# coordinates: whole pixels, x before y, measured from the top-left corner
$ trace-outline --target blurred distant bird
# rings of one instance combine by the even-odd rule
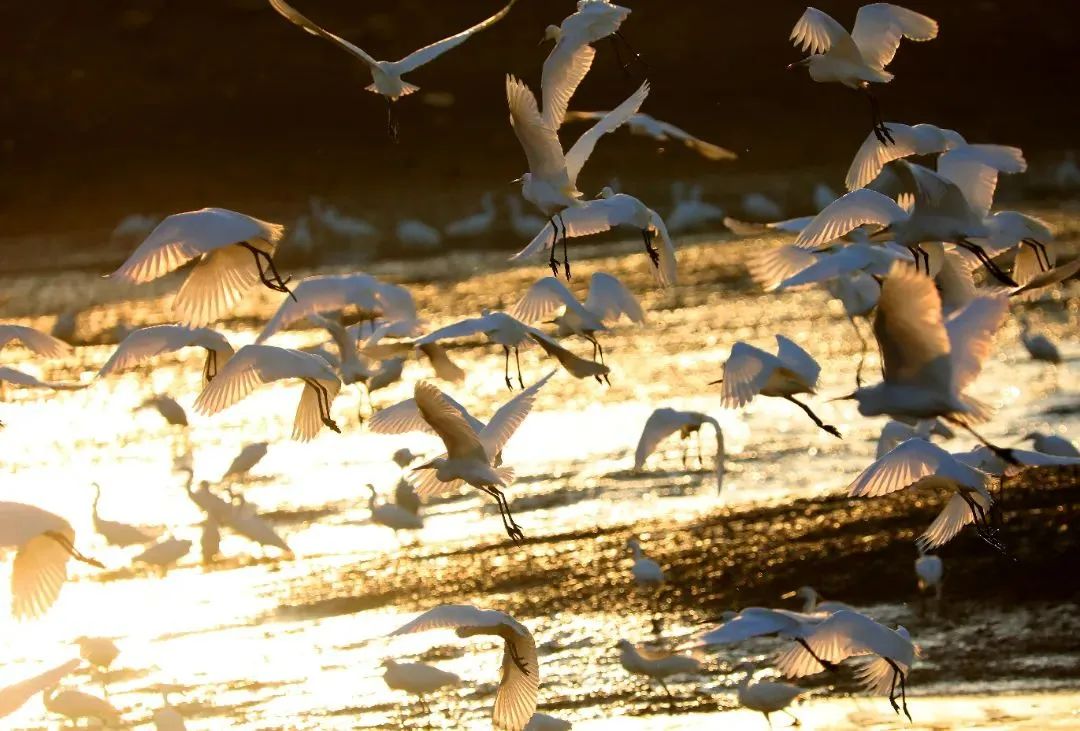
[[[494,636],[505,641],[501,676],[492,716],[494,728],[506,731],[522,731],[535,711],[540,680],[538,658],[534,638],[527,628],[507,614],[494,610],[483,610],[469,605],[442,605],[426,612],[391,634],[400,635],[439,629],[454,629],[458,637],[466,638],[481,635]]]
[[[168,537],[159,541],[131,559],[133,564],[145,564],[153,568],[160,576],[164,576],[172,566],[189,552],[192,544],[190,540],[181,540],[174,537]]]
[[[1033,431],[1026,435],[1023,441],[1032,441],[1034,450],[1049,455],[1063,457],[1080,457],[1080,451],[1068,440],[1061,436]]]
[[[184,718],[177,709],[170,704],[167,692],[162,691],[162,706],[154,711],[152,715],[152,720],[155,726],[156,731],[186,731],[186,726]]]
[[[643,675],[659,682],[668,697],[674,698],[664,679],[675,675],[700,673],[702,669],[701,662],[692,657],[669,652],[636,648],[629,640],[622,639],[616,644],[620,654],[620,663],[627,672],[637,675]]]
[[[661,142],[672,140],[678,141],[707,159],[713,161],[737,159],[737,155],[730,150],[697,138],[672,124],[658,120],[647,114],[639,112],[627,119],[626,126],[632,134],[650,137]],[[593,120],[600,120],[609,112],[597,111],[571,111],[566,114],[566,121]]]
[[[34,695],[44,690],[55,686],[65,677],[79,668],[81,662],[77,659],[72,659],[51,669],[45,671],[39,674],[0,688],[0,718],[4,718],[18,710]]]
[[[80,650],[80,656],[96,669],[100,671],[108,670],[119,654],[119,649],[111,639],[103,637],[81,637],[74,640]]]
[[[270,546],[277,548],[290,558],[293,554],[291,549],[268,521],[259,515],[254,505],[241,499],[238,505],[233,506],[227,521],[222,524],[239,534],[263,547]]]
[[[787,708],[798,696],[806,692],[803,688],[790,684],[771,680],[759,680],[752,684],[754,666],[744,663],[734,669],[745,673],[738,683],[736,691],[739,704],[745,708],[763,713],[771,729],[770,713],[783,712],[794,720],[793,726],[801,725],[799,721]]]
[[[323,359],[318,356],[294,350],[264,345],[248,345],[241,348],[219,373],[211,383],[204,388],[195,402],[195,409],[206,416],[213,415],[245,398],[261,385],[284,379],[300,379],[305,385],[295,417],[292,435],[295,440],[308,441],[315,437],[323,424],[337,433],[341,431],[331,417],[331,405],[341,386],[341,382]]]
[[[826,183],[820,182],[814,186],[812,193],[812,201],[815,209],[819,211],[823,209],[838,197],[837,193]]]
[[[914,567],[917,578],[919,591],[923,592],[933,588],[937,602],[941,600],[943,574],[944,570],[942,560],[939,556],[927,553],[920,546],[918,558],[915,560]]]
[[[505,199],[510,210],[511,229],[519,237],[533,237],[545,224],[545,220],[538,216],[523,212],[521,198],[517,195],[511,195]]]
[[[47,712],[63,716],[75,722],[84,719],[95,719],[104,725],[113,726],[120,724],[121,713],[114,706],[102,698],[79,691],[65,689],[61,691],[58,687],[54,686],[42,692],[42,697],[44,706]]]
[[[424,697],[443,688],[461,684],[461,678],[457,675],[423,663],[400,663],[391,659],[385,659],[382,664],[384,668],[383,680],[390,689],[403,691],[416,697],[426,714],[431,712]]]
[[[822,367],[808,353],[786,337],[777,334],[778,349],[776,356],[742,342],[736,343],[732,348],[728,359],[724,366],[722,379],[711,383],[722,383],[722,399],[725,407],[736,408],[746,405],[757,395],[783,398],[801,408],[819,428],[838,438],[843,438],[835,426],[825,424],[805,403],[795,399],[795,395],[803,393],[814,394]]]
[[[681,182],[677,182],[672,185],[673,208],[666,219],[669,230],[677,233],[702,227],[708,224],[724,220],[724,212],[722,208],[703,200],[703,187],[699,184],[695,184],[686,188]]]
[[[1032,359],[1057,364],[1062,363],[1062,357],[1056,345],[1044,333],[1032,333],[1029,320],[1025,317],[1020,318],[1021,330],[1020,337],[1022,343]]]
[[[264,458],[268,450],[268,442],[257,442],[244,446],[230,464],[221,481],[229,479],[241,479]]]
[[[570,731],[572,724],[568,721],[551,716],[547,714],[539,713],[535,713],[526,725],[523,731]]]
[[[275,267],[273,256],[285,227],[229,210],[217,208],[205,208],[200,210],[170,215],[159,224],[119,269],[107,276],[132,284],[147,283],[177,269],[193,259],[198,261],[173,300],[173,306],[182,324],[197,327],[206,326],[218,320],[236,305],[251,286],[260,281],[274,291],[292,294]]]
[[[185,427],[189,425],[187,415],[183,407],[174,399],[168,396],[158,395],[149,398],[140,405],[139,408],[152,408],[157,411],[166,421],[169,425]]]
[[[206,360],[203,369],[203,384],[207,384],[234,354],[234,350],[225,337],[210,328],[192,328],[175,325],[159,325],[139,329],[129,334],[120,344],[100,370],[98,376],[103,377],[131,368],[156,356],[177,351],[190,346],[197,346],[206,349]]]
[[[637,446],[635,454],[634,470],[639,471],[643,468],[646,460],[656,449],[660,442],[673,434],[678,433],[684,446],[683,457],[684,468],[688,463],[690,434],[696,435],[699,467],[702,462],[701,428],[705,424],[711,424],[715,433],[717,442],[716,467],[718,485],[717,490],[721,489],[724,471],[723,462],[725,454],[722,430],[717,420],[705,414],[691,411],[680,411],[669,408],[659,408],[652,413],[647,420]]]
[[[160,219],[154,216],[136,213],[127,215],[119,221],[110,234],[110,238],[115,239],[145,237],[154,227]]]
[[[746,193],[741,200],[741,207],[743,215],[751,221],[758,221],[763,222],[780,220],[783,216],[783,211],[778,203],[763,193]]]
[[[67,562],[71,558],[100,569],[102,564],[78,551],[74,546],[75,532],[66,519],[34,506],[11,502],[0,502],[0,548],[16,552],[11,567],[11,615],[18,620],[39,618],[54,604],[67,578]]]
[[[843,602],[823,600],[819,592],[811,586],[803,586],[796,590],[783,594],[782,599],[797,597],[803,600],[801,612],[805,614],[820,613],[830,614],[844,609],[851,610],[851,606]]]
[[[438,229],[416,219],[402,219],[396,226],[395,233],[398,241],[408,249],[419,250],[433,250],[442,243],[442,236]]]
[[[494,15],[461,32],[424,47],[397,61],[379,61],[355,45],[315,24],[282,0],[269,0],[271,7],[288,20],[311,34],[330,41],[367,65],[374,81],[365,89],[383,96],[388,100],[388,131],[392,139],[396,140],[398,128],[393,112],[393,105],[399,98],[415,92],[420,88],[405,81],[402,76],[431,61],[468,40],[472,35],[489,27],[502,19],[517,1],[512,0]]]
[[[59,358],[70,354],[72,350],[71,346],[54,336],[47,334],[26,326],[6,324],[0,324],[0,349],[14,342],[19,343],[34,354],[50,358]]]
[[[106,539],[106,542],[112,545],[123,547],[134,545],[143,545],[155,540],[156,535],[141,528],[120,522],[102,519],[99,514],[98,509],[101,493],[100,485],[93,483],[95,495],[92,505],[92,520],[95,531]]]
[[[490,232],[494,226],[496,215],[496,210],[494,196],[491,192],[486,192],[482,198],[481,204],[482,208],[481,212],[470,215],[447,224],[444,228],[445,235],[452,238],[472,238],[482,236]]]
[[[0,367],[0,398],[2,398],[9,387],[22,388],[71,391],[86,388],[88,384],[80,383],[65,383],[40,380],[34,376],[9,367]]]
[[[664,583],[665,577],[662,567],[655,561],[645,556],[640,544],[636,538],[632,538],[626,543],[632,554],[633,562],[631,570],[632,577],[639,588],[656,590]]]
[[[788,65],[788,70],[806,66],[813,80],[819,82],[837,82],[865,93],[870,101],[874,131],[882,145],[894,142],[890,131],[884,124],[876,98],[870,90],[870,83],[889,83],[894,76],[884,69],[892,60],[903,38],[915,41],[929,41],[938,35],[938,24],[933,19],[902,7],[885,3],[873,3],[860,8],[851,33],[823,11],[808,7],[795,26],[790,37],[800,49],[811,53],[805,60]]]
[[[80,310],[73,308],[69,308],[60,313],[56,318],[50,331],[52,336],[67,343],[73,342],[77,331],[77,321]]]
[[[320,226],[337,236],[348,239],[352,239],[375,236],[379,233],[376,228],[364,220],[342,214],[336,207],[323,203],[318,197],[311,197],[309,202],[313,216]]]
[[[385,526],[393,530],[396,538],[400,530],[420,530],[424,527],[422,518],[416,514],[404,508],[392,503],[377,504],[377,493],[373,485],[369,484],[370,496],[368,504],[372,522]]]

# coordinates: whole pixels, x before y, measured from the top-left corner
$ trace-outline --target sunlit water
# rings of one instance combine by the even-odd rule
[[[366,483],[389,499],[400,472],[389,457],[399,446],[430,453],[439,446],[430,436],[373,436],[360,424],[361,398],[355,387],[346,388],[332,409],[343,434],[323,433],[309,445],[288,441],[299,387],[274,384],[212,419],[189,412],[190,428],[168,427],[156,412],[135,408],[152,393],[169,393],[189,408],[198,392],[201,356],[193,350],[76,391],[52,396],[14,391],[0,407],[7,429],[0,433],[4,499],[35,503],[70,519],[82,549],[105,561],[113,580],[103,581],[79,563],[55,608],[39,622],[18,625],[0,616],[0,686],[73,655],[69,641],[80,635],[115,637],[123,651],[108,677],[110,698],[132,724],[147,723],[165,688],[194,729],[338,729],[396,727],[400,722],[449,728],[487,728],[500,651],[494,644],[433,634],[389,640],[386,635],[411,615],[386,607],[360,612],[307,611],[322,599],[304,589],[386,554],[400,553],[399,572],[416,568],[391,531],[368,522]],[[651,311],[645,329],[623,325],[603,340],[611,369],[611,388],[561,375],[552,381],[503,456],[522,478],[509,491],[526,534],[536,536],[663,517],[686,522],[719,506],[823,494],[844,487],[870,460],[882,421],[859,418],[851,401],[829,401],[852,391],[858,347],[838,304],[817,291],[765,296],[738,278],[740,260],[760,242],[688,246],[681,257],[685,284],[667,295],[648,290],[641,253],[578,263],[575,282],[580,287],[597,265],[634,281]],[[599,613],[524,618],[543,647],[541,704],[585,728],[702,728],[704,716],[668,715],[661,695],[631,722],[620,702],[645,688],[621,670],[613,646],[617,638],[646,639],[646,623]],[[1055,368],[1030,361],[1020,346],[1014,321],[1007,322],[974,393],[999,409],[985,433],[1009,443],[1033,428],[1080,436],[1075,408],[1077,300],[1059,295],[1032,312],[1039,326],[1062,343],[1070,362]],[[292,561],[226,533],[221,564],[205,570],[198,562],[199,511],[183,492],[184,477],[171,469],[175,455],[192,452],[198,480],[216,481],[242,445],[263,439],[273,445],[243,489],[262,510],[280,511],[278,528],[297,556]],[[733,342],[743,339],[772,350],[774,333],[785,333],[824,363],[820,393],[809,400],[819,415],[845,433],[843,442],[820,431],[789,403],[761,397],[741,412],[722,410],[715,380]],[[175,279],[143,290],[111,290],[92,274],[70,273],[51,293],[49,278],[11,277],[5,315],[46,328],[54,312],[85,297],[97,303],[80,321],[81,336],[93,342],[119,320],[133,325],[167,321],[166,299]],[[662,405],[709,412],[722,424],[727,450],[724,490],[718,496],[713,472],[715,441],[706,430],[704,468],[685,468],[677,439],[649,460],[653,475],[632,475],[633,448],[649,412]],[[125,570],[136,550],[109,549],[92,530],[89,511],[94,481],[102,486],[101,514],[109,519],[163,527],[196,546],[165,578]],[[418,287],[423,306],[436,323],[489,306],[508,306],[542,270],[534,268]],[[502,525],[487,498],[469,493],[428,507],[418,543],[450,549],[502,540]],[[434,699],[430,718],[383,685],[380,664],[384,657],[432,659],[466,679],[461,688]],[[476,343],[451,351],[468,379],[446,389],[482,418],[507,397],[501,352]],[[92,344],[67,361],[30,364],[18,348],[0,352],[0,361],[57,380],[89,380],[113,347]],[[897,723],[883,698],[827,702],[819,689],[820,709],[799,714],[827,728],[859,723],[856,712],[875,714],[886,727]],[[249,342],[276,302],[260,291],[224,329],[236,346]],[[730,692],[734,680],[712,664],[709,675],[672,683],[673,690],[690,698]],[[378,406],[408,397],[413,382],[430,374],[425,363],[409,362],[403,382],[374,395]],[[37,700],[8,720],[14,728],[41,728],[48,723]],[[535,349],[521,354],[527,384],[550,367]],[[991,687],[917,686],[912,694],[985,693]],[[282,346],[312,345],[319,333],[295,330],[274,338]],[[1044,679],[1030,686],[1019,681],[993,690],[1030,691],[1054,688]],[[929,663],[948,637],[921,637]],[[756,729],[765,722],[742,711],[728,722]],[[471,601],[498,608],[498,596],[474,596]],[[878,362],[871,354],[864,374],[873,381]],[[903,619],[899,607],[881,607],[879,614]],[[97,680],[76,676],[75,686],[94,688]],[[363,594],[363,587],[337,587],[336,594]]]

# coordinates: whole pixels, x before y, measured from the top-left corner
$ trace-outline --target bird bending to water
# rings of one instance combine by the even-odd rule
[[[268,442],[257,442],[244,446],[233,460],[223,476],[222,481],[230,479],[241,479],[264,458],[268,450]]]
[[[329,41],[365,64],[371,72],[372,82],[365,90],[385,96],[388,103],[388,133],[396,141],[398,129],[393,112],[393,105],[399,98],[417,92],[419,87],[405,81],[402,76],[431,61],[468,40],[473,35],[500,21],[510,10],[517,0],[510,0],[507,5],[490,17],[458,33],[419,49],[396,61],[379,61],[360,48],[314,23],[282,0],[269,0],[271,7],[285,18],[310,34]]]
[[[98,377],[104,377],[131,368],[156,356],[177,351],[190,346],[202,347],[206,352],[206,359],[203,369],[203,385],[209,383],[234,354],[234,349],[223,335],[209,328],[192,328],[175,325],[159,325],[138,329],[126,336],[98,373]]]
[[[119,725],[121,718],[121,713],[114,706],[104,699],[80,691],[70,690],[60,690],[56,685],[42,692],[43,705],[48,712],[66,717],[76,723],[83,719],[95,719],[110,726]]]
[[[702,669],[701,662],[690,656],[675,654],[668,651],[639,648],[627,640],[622,639],[616,644],[620,654],[620,663],[627,672],[636,675],[643,675],[660,683],[669,699],[674,698],[664,679],[676,675],[699,673]]]
[[[385,526],[393,530],[396,538],[399,530],[419,530],[423,528],[423,520],[416,514],[404,508],[392,503],[377,504],[377,493],[373,485],[369,484],[370,496],[368,505],[372,522]]]
[[[217,208],[204,209],[171,215],[163,220],[116,271],[107,276],[132,284],[142,284],[159,278],[193,260],[198,260],[174,299],[173,306],[182,324],[198,327],[207,325],[219,319],[235,306],[251,286],[260,281],[271,290],[293,295],[275,267],[273,256],[285,227],[229,210]]]
[[[724,471],[723,462],[725,455],[723,433],[717,420],[705,414],[692,411],[680,411],[669,408],[658,408],[647,419],[635,452],[634,471],[640,471],[644,466],[645,462],[663,440],[677,432],[684,445],[683,462],[685,468],[688,464],[689,449],[687,445],[691,434],[697,435],[698,462],[701,467],[702,446],[701,441],[701,429],[705,423],[713,427],[717,441],[716,463],[717,483],[717,491],[721,490]]]
[[[1032,332],[1029,320],[1025,316],[1020,319],[1021,327],[1020,339],[1023,345],[1033,360],[1057,364],[1062,363],[1062,357],[1058,348],[1045,334]]]
[[[485,610],[467,605],[443,605],[430,610],[393,632],[393,636],[439,629],[454,629],[458,637],[466,638],[485,634],[502,639],[505,644],[502,662],[502,672],[492,717],[494,727],[503,731],[522,731],[535,711],[539,686],[539,667],[535,641],[527,628],[507,614],[494,610]]]
[[[892,60],[903,38],[919,42],[932,40],[938,33],[938,24],[933,19],[902,7],[886,3],[875,3],[860,7],[851,33],[826,13],[811,7],[807,8],[793,29],[790,38],[802,50],[812,54],[803,60],[789,65],[788,70],[805,67],[815,82],[836,82],[865,93],[870,102],[874,133],[882,145],[894,142],[890,130],[885,126],[876,98],[870,88],[871,83],[889,83],[894,75],[884,69]]]
[[[458,675],[423,663],[400,663],[391,659],[385,659],[382,664],[385,669],[383,680],[390,689],[403,691],[408,694],[415,696],[426,714],[431,712],[425,697],[445,687],[456,686],[462,682]]]
[[[1068,440],[1062,436],[1034,431],[1027,434],[1022,441],[1032,441],[1034,450],[1045,454],[1063,457],[1073,457],[1080,458],[1080,451]]]
[[[792,684],[763,679],[751,684],[755,667],[749,664],[742,664],[735,669],[744,673],[737,685],[737,699],[740,705],[748,709],[763,713],[771,730],[772,726],[770,713],[783,712],[792,718],[796,727],[802,724],[787,708],[797,697],[807,691]]]
[[[164,576],[171,567],[189,552],[192,544],[190,540],[182,540],[170,536],[159,541],[138,555],[132,558],[132,564],[145,564],[153,568],[159,576]]]

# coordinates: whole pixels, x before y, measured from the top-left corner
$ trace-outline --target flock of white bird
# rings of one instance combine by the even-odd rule
[[[604,38],[630,56],[623,69],[648,68],[619,32],[631,11],[605,0],[580,0],[574,13],[544,33],[554,44],[543,65],[539,100],[523,81],[508,75],[505,84],[511,125],[527,160],[520,193],[540,216],[523,213],[518,198],[511,204],[515,229],[531,240],[514,259],[546,255],[553,274],[534,283],[510,311],[490,311],[431,330],[407,289],[364,273],[310,277],[291,286],[274,263],[284,227],[220,207],[174,214],[159,222],[111,278],[137,286],[193,264],[171,303],[176,323],[142,328],[127,335],[97,374],[101,379],[187,347],[207,352],[196,411],[215,415],[273,381],[303,382],[292,438],[310,441],[324,428],[340,432],[331,410],[341,387],[358,382],[369,393],[401,378],[405,358],[424,357],[440,380],[459,383],[465,374],[447,355],[443,342],[478,336],[503,350],[505,386],[521,389],[483,422],[429,380],[416,382],[413,398],[373,412],[367,428],[379,433],[429,432],[441,438],[445,453],[427,460],[402,449],[394,458],[409,474],[392,502],[381,502],[371,486],[371,520],[396,532],[422,528],[421,501],[468,485],[494,498],[510,539],[525,538],[503,492],[515,479],[501,455],[557,370],[602,383],[609,378],[601,338],[620,319],[643,323],[643,307],[618,279],[601,271],[592,276],[584,303],[559,279],[572,277],[568,240],[626,226],[637,230],[659,287],[677,284],[676,249],[662,217],[640,200],[607,187],[591,200],[578,189],[577,177],[601,138],[625,125],[635,134],[680,141],[710,160],[729,159],[732,154],[640,111],[651,89],[646,81],[610,112],[571,112],[568,106]],[[867,95],[874,127],[857,151],[846,181],[849,192],[834,200],[826,188],[814,192],[821,210],[816,216],[768,224],[768,228],[797,235],[792,244],[761,251],[749,265],[753,277],[769,292],[820,284],[839,299],[866,349],[856,318],[870,318],[882,361],[882,381],[866,386],[859,371],[853,398],[863,416],[889,415],[876,460],[849,485],[850,496],[875,497],[906,489],[946,486],[953,495],[917,542],[919,584],[940,593],[944,567],[933,552],[969,525],[995,550],[1007,551],[995,531],[993,488],[1027,466],[1080,464],[1080,453],[1061,437],[1033,434],[1034,451],[996,446],[974,430],[992,410],[966,392],[987,358],[1013,298],[1028,298],[1075,275],[1080,259],[1060,265],[1048,226],[1024,213],[991,210],[998,176],[1025,171],[1020,149],[971,143],[950,129],[884,121],[870,86],[892,81],[888,66],[902,40],[929,41],[939,32],[936,21],[902,7],[877,2],[859,9],[852,32],[812,7],[798,21],[790,37],[811,55],[790,67],[806,67],[814,81],[840,83]],[[920,651],[904,627],[890,628],[840,602],[826,602],[805,586],[803,612],[748,607],[694,640],[699,650],[772,635],[790,643],[775,659],[776,670],[790,678],[830,671],[853,657],[859,682],[907,714],[907,676]],[[428,610],[393,635],[452,628],[459,637],[494,636],[506,647],[492,717],[496,729],[565,729],[571,724],[536,712],[541,676],[536,643],[529,628],[499,610],[447,604]],[[102,566],[77,548],[75,532],[65,519],[30,505],[0,501],[0,546],[12,549],[11,613],[18,619],[38,618],[54,604],[66,579],[69,559]],[[758,397],[784,398],[832,436],[842,436],[798,396],[814,396],[822,367],[798,344],[778,333],[775,353],[741,342],[735,344],[717,382],[724,406],[738,409]],[[388,131],[397,138],[394,103],[418,89],[401,78],[505,18],[517,0],[476,25],[392,62],[383,61],[312,22],[282,0],[268,0],[273,9],[305,31],[336,44],[371,69],[370,90],[388,99]],[[221,527],[290,555],[289,548],[253,506],[227,489],[223,499],[205,481],[195,488],[190,454],[176,464],[188,474],[187,493],[206,515],[201,544],[204,562],[216,560]],[[81,665],[76,660],[0,690],[0,716],[10,714],[38,692],[51,713],[118,724],[121,713],[100,697],[56,686]],[[103,519],[97,512],[101,489],[95,485],[92,525],[111,545],[148,547],[132,561],[164,571],[190,550],[192,544],[163,532]],[[701,428],[708,423],[717,435],[717,489],[723,479],[723,435],[715,417],[660,407],[647,421],[634,457],[638,471],[668,436],[695,437],[701,465]],[[236,348],[214,328],[259,283],[284,295],[279,308],[253,343]],[[698,658],[621,641],[617,647],[625,670],[665,683],[667,677],[703,671]],[[752,681],[756,666],[739,664],[738,702],[765,715],[784,710],[804,690],[775,680]],[[385,661],[385,683],[420,699],[462,680],[428,664]],[[16,341],[41,358],[63,358],[72,348],[60,339],[20,325],[0,325],[0,346]],[[267,343],[276,333],[301,322],[327,331],[327,346],[299,351]],[[664,583],[664,570],[632,540],[633,579],[645,593]],[[517,352],[538,344],[555,367],[527,388]],[[79,651],[92,669],[107,670],[119,650],[104,638],[82,638]],[[490,226],[496,210],[489,195],[481,213],[447,226],[447,236],[467,236]],[[694,221],[722,218],[691,189],[672,215]],[[80,389],[88,384],[48,383],[11,368],[0,368],[2,386]],[[332,208],[313,200],[313,216],[351,236],[370,233]],[[950,453],[930,441],[955,429],[966,430],[981,443],[971,451]],[[1059,363],[1058,348],[1024,324],[1023,341],[1035,358]],[[267,453],[265,442],[245,447],[224,476],[239,479]],[[593,124],[566,150],[558,134],[563,122],[587,120]],[[148,401],[173,423],[186,425],[184,411],[166,395]],[[153,720],[159,729],[183,729],[185,721],[166,701]],[[748,195],[743,208],[766,218],[780,214],[769,200]],[[403,221],[397,235],[438,244],[438,235]],[[582,358],[557,342],[575,335],[592,345],[592,358]],[[936,170],[908,161],[908,157],[936,155]]]

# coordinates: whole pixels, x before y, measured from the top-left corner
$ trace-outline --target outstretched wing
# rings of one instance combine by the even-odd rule
[[[944,325],[950,345],[954,384],[961,393],[979,374],[992,349],[993,338],[1000,329],[1008,312],[1007,297],[999,296],[978,297],[951,315]]]
[[[421,381],[414,388],[414,397],[418,409],[425,420],[444,442],[451,459],[478,458],[488,462],[487,455],[478,434],[438,388],[429,382]]]
[[[846,186],[849,191],[860,189],[871,183],[881,172],[886,164],[895,160],[915,155],[924,155],[944,151],[958,145],[965,144],[964,140],[958,133],[929,124],[918,124],[911,126],[895,122],[887,122],[886,126],[894,143],[882,145],[874,132],[868,134],[851,162],[845,181]]]
[[[658,408],[650,415],[645,424],[636,449],[634,469],[641,470],[646,460],[656,449],[659,443],[686,425],[691,421],[686,412],[682,412],[669,408]]]
[[[312,35],[323,38],[338,46],[371,67],[378,67],[378,62],[363,50],[340,37],[322,28],[301,14],[282,0],[269,0],[271,7],[288,20]]]
[[[510,0],[507,5],[493,15],[478,23],[452,36],[443,39],[417,50],[400,60],[393,63],[394,70],[400,75],[416,69],[468,40],[471,36],[491,26],[506,16],[517,0]]]
[[[812,7],[807,7],[796,23],[789,38],[800,49],[810,54],[823,54],[831,51],[835,55],[859,61],[863,60],[860,52],[847,30],[829,15]]]
[[[513,317],[527,324],[532,324],[539,321],[561,307],[565,307],[569,310],[576,310],[578,315],[590,320],[590,313],[585,311],[575,297],[561,281],[554,277],[544,277],[533,284],[510,313]]]
[[[902,38],[920,42],[932,40],[938,33],[938,23],[929,17],[905,8],[887,3],[873,3],[861,7],[858,11],[851,36],[865,61],[872,66],[883,68],[889,64],[894,57]]]
[[[821,367],[809,353],[788,338],[782,335],[776,335],[778,346],[777,357],[787,369],[797,374],[811,387],[816,386],[820,373]]]
[[[904,441],[870,465],[849,485],[848,494],[852,497],[877,497],[897,492],[913,485],[924,478],[935,474],[947,463],[955,462],[951,455],[940,447],[920,438],[912,438]]]
[[[975,519],[971,507],[960,493],[956,493],[950,499],[944,508],[927,529],[916,541],[916,545],[924,552],[940,547],[952,539],[967,525],[973,523]],[[967,495],[981,508],[984,515],[988,513],[991,506],[991,500],[985,495],[978,492],[972,492]]]
[[[943,322],[940,297],[931,279],[903,262],[896,262],[882,286],[874,322],[874,331],[881,353],[885,380],[900,383],[918,383],[937,386],[950,393],[953,388],[952,366],[949,360],[950,344]],[[923,382],[933,374],[935,383]]]
[[[494,729],[506,731],[517,731],[524,728],[536,710],[540,677],[538,659],[535,643],[530,634],[522,635],[514,632],[506,641],[502,663],[502,675],[494,706],[492,718]],[[524,670],[514,660],[515,654],[521,662]]]
[[[425,612],[391,633],[392,636],[424,632],[437,629],[455,629],[459,627],[476,626],[483,626],[488,623],[487,612],[470,605],[441,605]]]
[[[659,250],[660,262],[654,271],[659,285],[664,288],[674,285],[677,281],[677,268],[674,243],[663,219],[659,214],[650,209],[650,226],[659,234],[661,241],[661,246]]]
[[[129,334],[119,345],[98,373],[100,378],[132,367],[158,355],[178,350],[191,344],[196,331],[191,328],[174,325],[159,325],[139,329]]]
[[[648,95],[650,88],[649,83],[645,82],[629,97],[584,133],[579,138],[565,155],[566,169],[571,184],[575,184],[579,173],[601,137],[617,129],[637,113]]]
[[[61,357],[71,352],[71,346],[64,342],[50,335],[26,326],[14,325],[0,325],[0,348],[16,340],[33,353],[50,358]]]
[[[554,128],[545,124],[538,109],[535,97],[524,83],[509,74],[506,79],[506,89],[511,125],[525,153],[530,172],[540,177],[551,179],[560,177],[565,171],[566,163],[561,144]]]
[[[662,134],[680,141],[685,145],[710,161],[731,160],[737,159],[737,154],[730,150],[696,137],[682,129],[670,123],[659,120],[655,120],[657,126]]]
[[[544,62],[541,83],[543,106],[542,120],[546,127],[556,130],[561,126],[566,116],[570,99],[590,69],[595,55],[595,50],[586,43],[575,47],[570,43],[560,40],[555,46]]]
[[[833,202],[820,212],[800,233],[793,244],[798,247],[809,249],[816,248],[830,243],[848,234],[857,227],[868,224],[884,227],[907,218],[908,214],[891,198],[875,191],[864,188],[847,193]]]
[[[581,205],[565,209],[558,215],[560,234],[564,228],[567,239],[596,234],[610,230],[613,226],[606,199],[598,199],[585,202]],[[527,258],[552,247],[554,239],[554,229],[550,220],[522,250],[512,256],[511,260]]]
[[[584,304],[585,309],[596,315],[604,322],[613,322],[618,320],[622,315],[626,315],[632,322],[639,323],[644,322],[644,313],[640,304],[629,289],[618,278],[603,272],[595,272],[590,279],[588,296]]]
[[[764,387],[775,369],[784,365],[777,357],[751,345],[738,341],[732,348],[723,370],[722,395],[722,402],[725,407],[738,408],[750,402]]]
[[[553,370],[528,388],[522,391],[500,407],[480,433],[479,437],[490,460],[502,451],[506,444],[529,414],[541,389],[557,372]]]
[[[993,203],[999,173],[1015,174],[1026,171],[1027,163],[1020,148],[998,145],[976,144],[957,147],[940,156],[937,161],[937,172],[955,184],[962,192],[970,207],[982,218],[988,216]]]

